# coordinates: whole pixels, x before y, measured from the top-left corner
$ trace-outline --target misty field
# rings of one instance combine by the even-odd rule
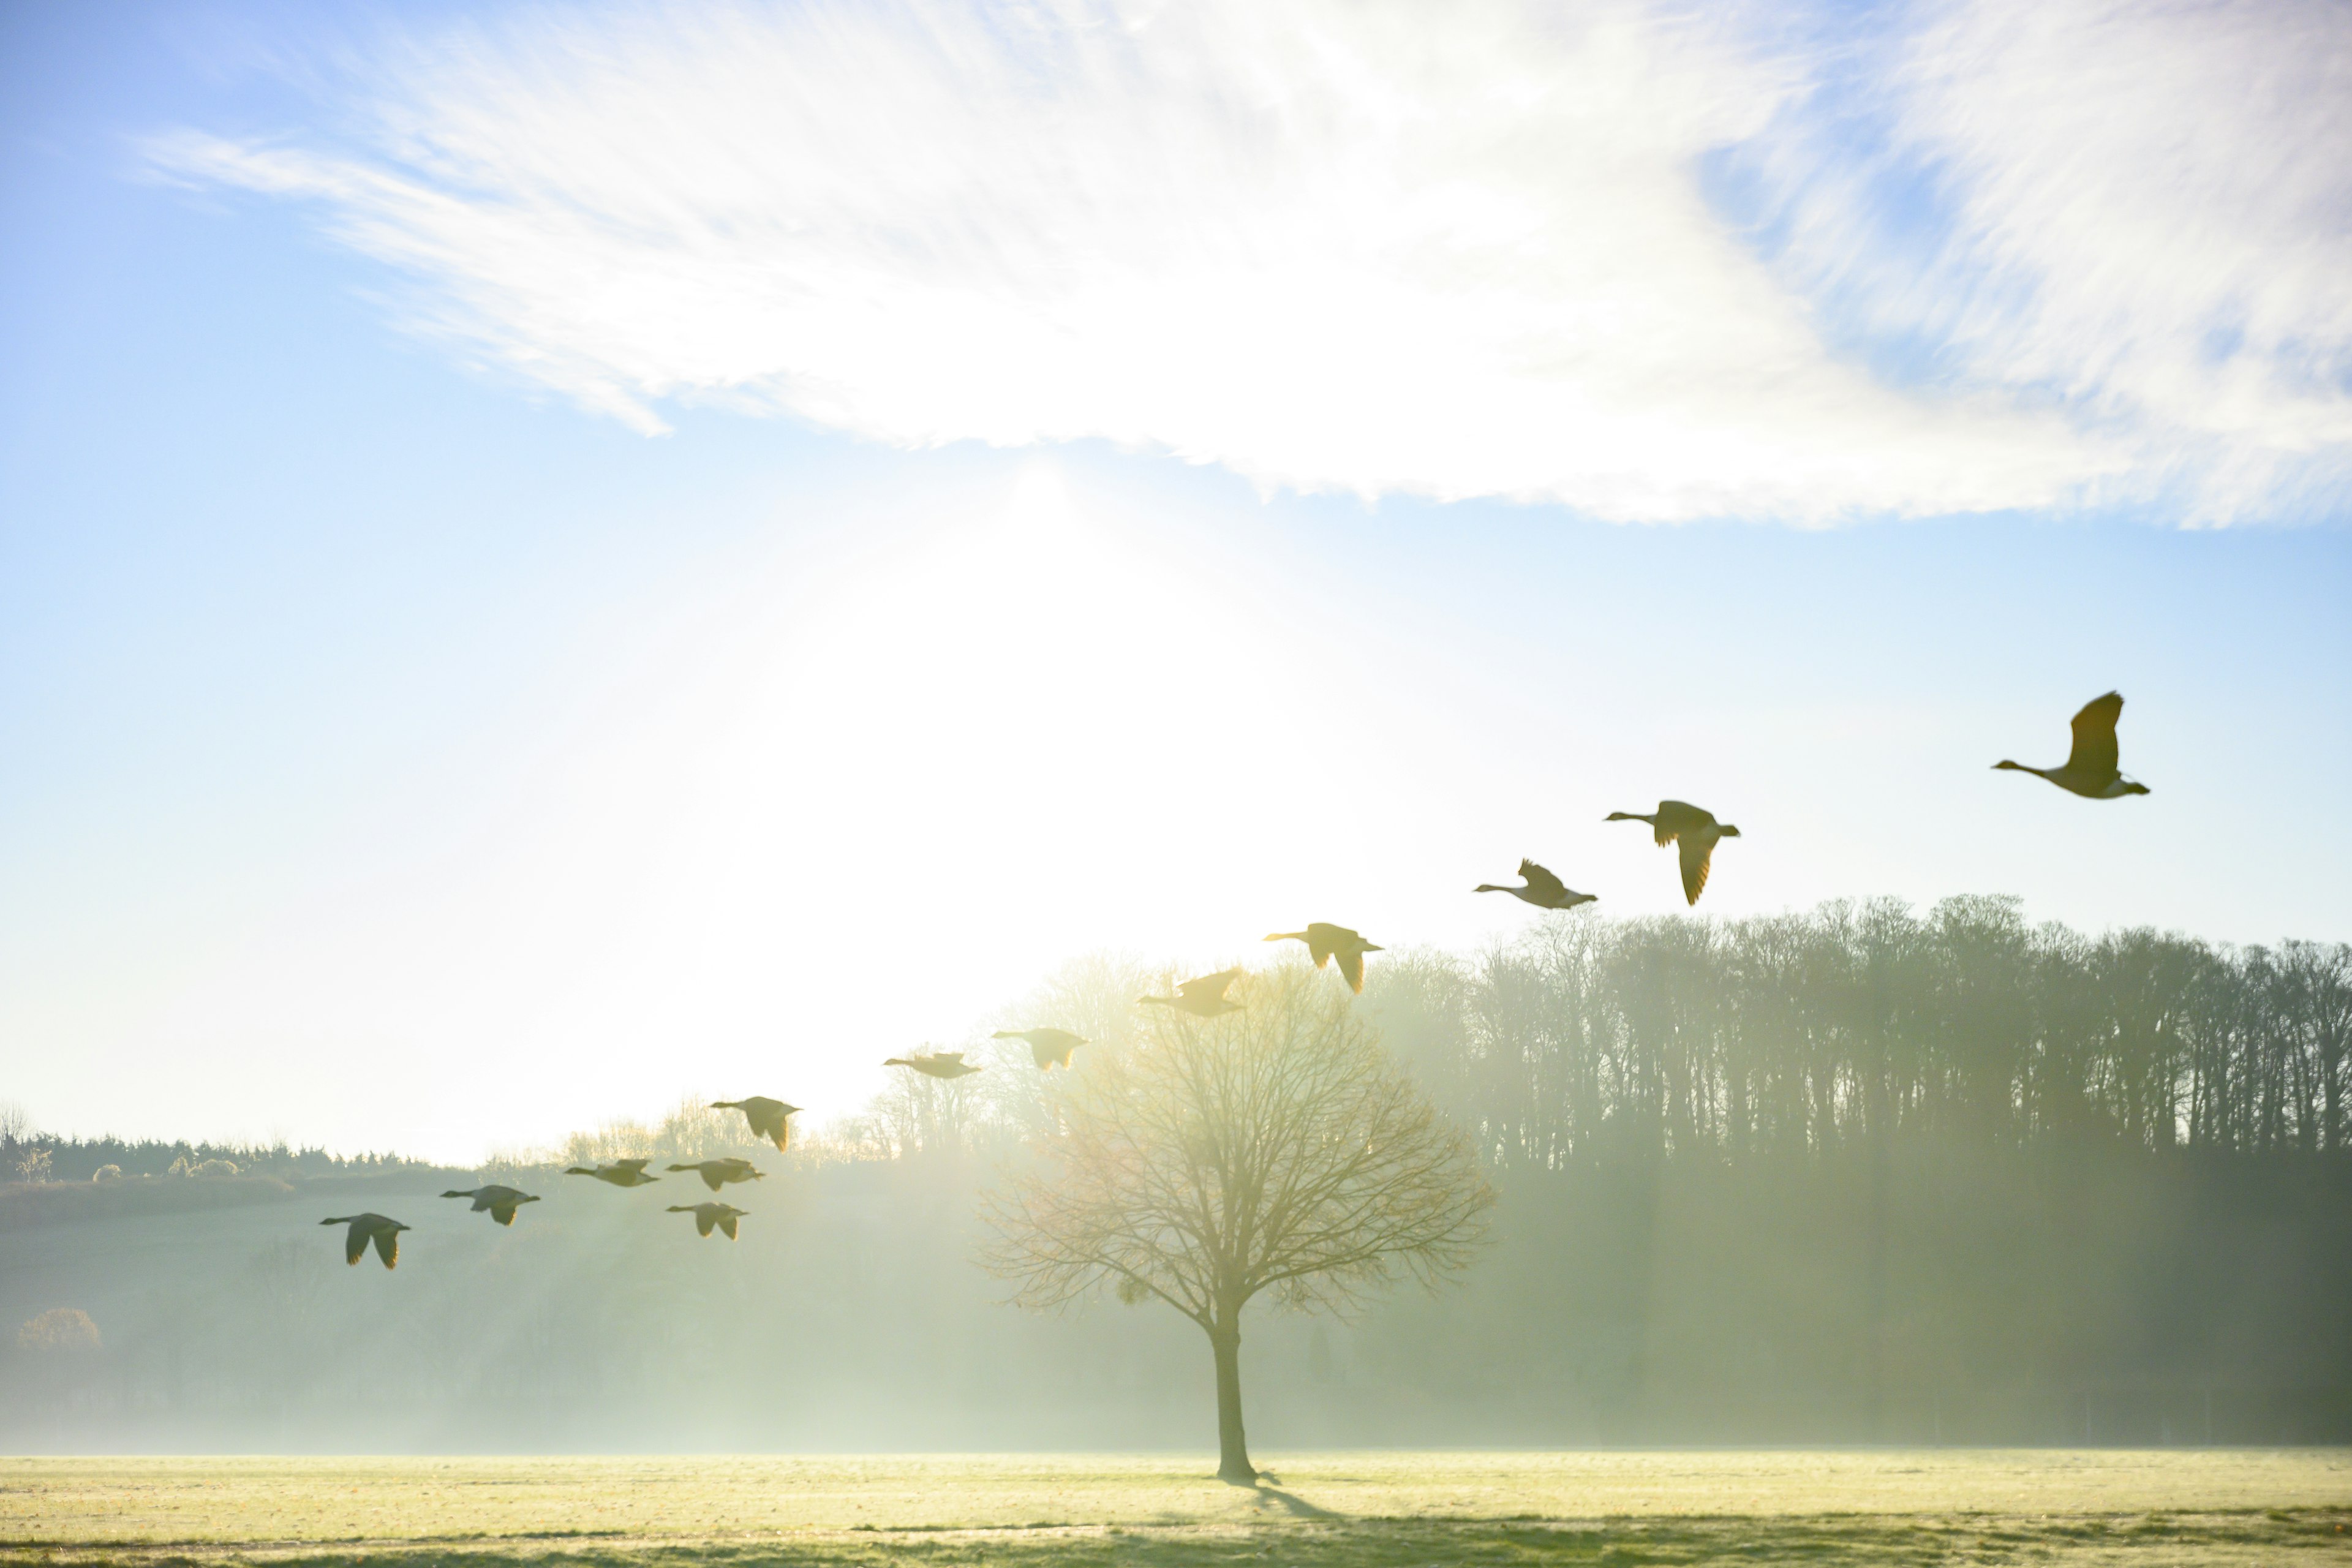
[[[1320,1563],[2232,1563],[2352,1561],[2352,1451],[2303,1449],[2197,1451],[2013,1450],[1302,1454],[1278,1458],[1258,1489],[1213,1482],[1208,1456],[557,1458],[37,1458],[0,1460],[0,1562],[540,1563],[547,1565],[687,1563],[1186,1563],[1270,1559]]]

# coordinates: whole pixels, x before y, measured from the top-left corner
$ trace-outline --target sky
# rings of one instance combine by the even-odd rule
[[[1698,913],[1734,917],[1847,898],[1999,892],[2087,931],[2149,924],[2229,942],[2352,939],[2352,16],[2335,5],[1897,4],[1874,7],[1415,5],[304,5],[25,1],[0,11],[0,1095],[60,1133],[273,1139],[469,1161],[697,1095],[777,1094],[824,1119],[855,1112],[909,1045],[965,1042],[1073,956],[1114,950],[1191,971],[1275,959],[1260,933],[1335,920],[1388,945],[1479,949],[1537,917],[1472,888],[1533,857],[1618,916],[1683,913],[1672,856],[1604,815],[1684,797],[1737,824]],[[1991,762],[2059,763],[2075,707],[2120,689],[2124,765],[2152,795],[2085,803]]]

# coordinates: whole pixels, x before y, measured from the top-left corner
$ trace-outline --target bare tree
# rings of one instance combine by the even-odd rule
[[[1246,1484],[1256,1479],[1245,1446],[1238,1357],[1242,1310],[1263,1292],[1287,1308],[1345,1310],[1400,1274],[1432,1282],[1466,1263],[1493,1198],[1467,1140],[1437,1112],[1327,978],[1299,965],[1245,981],[1234,991],[1244,1010],[1206,1021],[1170,1011],[1156,1013],[1131,1046],[1104,1054],[1048,1085],[1055,1130],[1034,1140],[1035,1152],[989,1199],[985,1214],[998,1235],[986,1260],[997,1274],[1018,1281],[1017,1301],[1034,1310],[1063,1307],[1107,1286],[1129,1305],[1158,1297],[1197,1322],[1209,1336],[1214,1358],[1223,1480]]]

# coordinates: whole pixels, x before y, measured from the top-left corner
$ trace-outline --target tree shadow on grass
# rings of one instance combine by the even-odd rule
[[[1346,1516],[1318,1507],[1296,1495],[1269,1483],[1278,1479],[1270,1475],[1261,1474],[1252,1488],[1255,1506],[1262,1510],[1277,1504],[1292,1517],[1328,1521],[1343,1520]]]

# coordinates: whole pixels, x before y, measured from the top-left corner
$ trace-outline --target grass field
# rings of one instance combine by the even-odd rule
[[[1275,1456],[1267,1482],[1253,1491],[1208,1480],[1206,1458],[1075,1456],[582,1458],[30,1458],[0,1460],[0,1563],[538,1563],[541,1564],[831,1563],[1181,1564],[1265,1561],[1322,1564],[1802,1563],[2352,1563],[2352,1451],[1960,1451],[1864,1452],[1367,1453]]]

